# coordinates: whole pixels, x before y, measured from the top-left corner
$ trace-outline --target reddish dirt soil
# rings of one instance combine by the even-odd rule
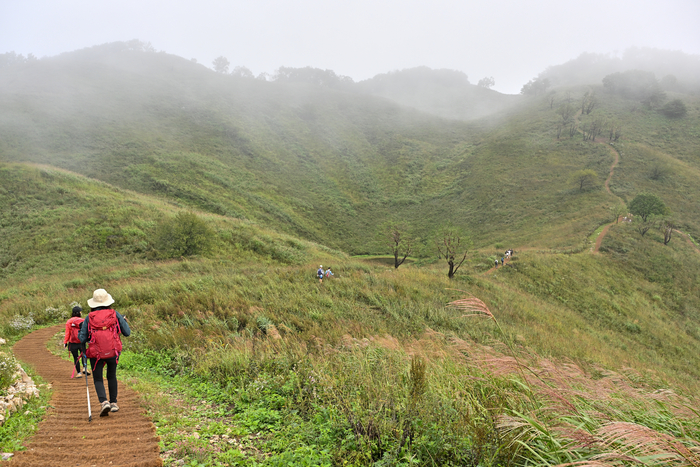
[[[594,253],[598,253],[603,240],[609,229],[615,223],[611,223],[611,224],[606,225],[597,238],[595,244],[593,251]]]
[[[92,412],[92,422],[88,422],[86,386],[85,378],[71,379],[72,364],[50,353],[45,343],[56,334],[62,332],[64,327],[61,325],[36,331],[21,339],[13,348],[17,358],[32,366],[39,375],[52,385],[54,393],[45,419],[39,424],[37,433],[25,442],[26,450],[17,452],[7,465],[14,466],[62,466],[120,466],[141,467],[162,466],[155,428],[141,407],[138,394],[119,382],[118,390],[120,411],[105,417],[99,417],[99,403],[90,375],[88,382]]]

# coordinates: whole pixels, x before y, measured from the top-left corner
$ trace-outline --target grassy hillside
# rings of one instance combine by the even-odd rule
[[[556,248],[578,248],[606,218],[608,206],[619,201],[599,188],[581,194],[567,180],[571,172],[585,168],[596,170],[602,183],[614,158],[606,145],[555,136],[559,116],[546,98],[527,100],[515,113],[470,123],[441,120],[365,95],[305,85],[270,82],[220,75],[176,56],[124,50],[111,51],[97,48],[2,69],[0,155],[4,161],[30,161],[64,168],[128,189],[157,196],[216,214],[262,222],[276,229],[355,254],[387,252],[380,238],[385,221],[405,221],[424,243],[440,226],[450,223],[470,231],[477,246],[500,243]],[[694,165],[698,111],[694,99],[686,95],[691,113],[677,122],[629,101],[622,102],[600,95],[598,113],[623,125],[625,150],[645,151],[646,165],[661,161],[683,173],[681,163]],[[636,154],[620,165],[620,174],[629,178],[611,181],[617,194],[626,198],[647,187],[646,174],[632,167]],[[682,207],[685,227],[697,233],[697,217],[687,203]],[[566,96],[577,102],[589,88],[560,91],[558,103]],[[660,188],[663,195],[676,196],[677,191]]]
[[[671,434],[691,446],[700,439],[700,427],[683,408],[697,406],[700,335],[698,309],[700,257],[687,242],[675,239],[665,247],[655,232],[642,238],[632,226],[619,224],[606,238],[602,255],[520,251],[508,266],[486,273],[481,265],[494,250],[476,251],[454,280],[447,280],[445,264],[393,267],[365,262],[234,219],[200,213],[216,238],[210,251],[195,258],[162,261],[149,257],[158,220],[172,216],[177,207],[60,170],[22,165],[4,165],[2,204],[13,206],[13,214],[2,217],[3,231],[16,257],[4,270],[0,300],[0,333],[11,338],[26,333],[28,321],[40,325],[60,322],[72,301],[84,302],[96,287],[107,287],[135,330],[122,361],[125,370],[141,379],[141,389],[153,397],[168,390],[179,398],[194,391],[228,422],[203,421],[166,403],[150,406],[165,447],[174,457],[240,465],[316,462],[325,465],[414,462],[420,465],[548,465],[607,452],[624,452],[624,447],[577,450],[566,423],[585,423],[585,431],[596,438],[610,421],[638,424],[659,433]],[[234,433],[242,447],[226,451],[204,449],[210,437]],[[489,309],[463,311],[447,304],[471,293],[481,299]],[[320,285],[313,275],[318,263],[333,267],[336,276]],[[181,433],[192,429],[205,434],[202,443]],[[530,439],[537,450],[525,450],[516,439]]]
[[[107,288],[135,329],[119,362],[142,392],[161,437],[166,466],[180,460],[207,465],[401,465],[542,466],[580,462],[611,466],[623,458],[654,465],[697,465],[700,342],[700,253],[690,239],[700,237],[698,136],[700,104],[696,95],[672,94],[687,106],[687,115],[676,120],[632,100],[609,94],[595,83],[522,100],[516,109],[471,122],[440,119],[372,96],[305,85],[253,80],[218,74],[178,57],[104,46],[0,70],[0,334],[14,340],[36,326],[62,322],[72,301],[85,302],[95,288]],[[642,236],[634,222],[611,225],[597,254],[591,248],[603,225],[614,222],[610,208],[643,192],[656,193],[667,205],[678,229],[667,246],[657,228]],[[431,237],[445,224],[469,231],[474,245],[453,281],[447,278],[447,264],[435,258]],[[357,253],[388,254],[383,229],[389,221],[402,221],[408,233],[417,238],[414,262],[399,267],[348,256]],[[206,240],[195,254],[178,254],[175,248],[183,219],[194,222]],[[599,103],[590,114],[576,112],[561,133],[561,105],[576,106],[592,91]],[[585,142],[581,133],[597,121],[623,130],[612,146],[603,135]],[[571,173],[590,168],[598,180],[583,191],[570,180]],[[517,253],[505,267],[490,268],[509,246]],[[320,284],[313,274],[320,263],[337,274]],[[616,156],[619,160],[606,191],[604,184]],[[224,434],[237,443],[214,448]]]

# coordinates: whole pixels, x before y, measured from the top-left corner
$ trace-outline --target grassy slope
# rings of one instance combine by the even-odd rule
[[[513,115],[505,114],[470,124],[436,119],[365,95],[221,76],[185,60],[163,54],[129,53],[106,55],[93,51],[97,56],[68,55],[18,67],[0,77],[3,81],[0,151],[4,160],[25,160],[56,165],[136,191],[154,194],[213,213],[260,221],[277,229],[353,253],[382,253],[385,247],[376,239],[385,220],[407,220],[416,235],[426,240],[437,227],[449,222],[468,229],[479,247],[494,242],[550,248],[577,248],[605,219],[606,207],[617,200],[600,190],[578,194],[566,180],[571,171],[592,167],[603,181],[613,157],[604,146],[554,137],[558,117],[543,99],[523,102]],[[681,123],[665,122],[663,117],[629,109],[606,98],[601,109],[622,122],[629,138],[641,136],[639,144],[650,146],[644,125],[695,126],[697,110]],[[674,144],[655,149],[663,157],[692,164],[693,132],[679,129]],[[677,147],[689,147],[683,159],[675,154]],[[614,185],[616,190],[638,190],[637,186]],[[584,90],[573,90],[574,99]]]

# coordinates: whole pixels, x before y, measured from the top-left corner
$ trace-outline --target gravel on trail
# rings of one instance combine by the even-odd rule
[[[17,452],[6,464],[13,466],[51,467],[82,466],[98,467],[105,466],[153,467],[162,466],[155,428],[141,406],[138,394],[120,382],[118,389],[119,411],[104,417],[99,417],[100,405],[92,381],[92,376],[88,377],[92,415],[92,421],[88,422],[87,396],[85,378],[71,378],[73,368],[72,363],[52,354],[47,348],[47,342],[58,333],[62,333],[64,326],[60,325],[35,331],[22,338],[14,347],[14,354],[20,360],[32,366],[37,374],[52,386],[54,392],[45,419],[39,424],[37,432],[24,443],[26,450]]]

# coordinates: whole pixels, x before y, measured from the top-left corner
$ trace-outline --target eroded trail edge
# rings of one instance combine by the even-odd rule
[[[37,433],[25,442],[26,450],[17,452],[7,465],[16,466],[108,466],[157,467],[162,465],[154,424],[145,416],[137,393],[120,383],[118,400],[120,411],[105,417],[99,417],[99,403],[90,376],[88,382],[93,419],[88,423],[87,397],[84,378],[71,379],[72,364],[50,353],[45,343],[56,334],[62,332],[64,326],[60,325],[35,331],[21,339],[14,347],[15,357],[32,366],[39,375],[52,385],[54,392],[46,418],[39,424]]]

